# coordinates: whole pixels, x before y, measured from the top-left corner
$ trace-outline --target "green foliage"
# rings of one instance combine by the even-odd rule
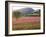
[[[17,18],[19,18],[21,13],[18,11],[14,11],[13,13],[13,17],[14,16]]]

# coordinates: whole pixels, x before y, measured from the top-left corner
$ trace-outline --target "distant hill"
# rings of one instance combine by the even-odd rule
[[[29,8],[23,8],[19,10],[21,13],[29,14],[35,11],[33,10],[35,9]]]
[[[35,11],[35,10],[31,8],[23,8],[18,10],[21,14],[21,16],[26,16],[28,14],[33,14],[31,13]]]

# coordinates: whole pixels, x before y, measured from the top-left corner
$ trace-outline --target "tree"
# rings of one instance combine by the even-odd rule
[[[14,16],[17,18],[19,18],[21,13],[18,11],[14,11],[13,13],[13,17]]]

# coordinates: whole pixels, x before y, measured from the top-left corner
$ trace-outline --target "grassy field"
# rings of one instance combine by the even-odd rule
[[[40,23],[35,22],[37,23],[32,23],[28,22],[26,23],[20,23],[14,24],[12,29],[15,30],[29,30],[34,29],[32,30],[36,29],[40,29]]]

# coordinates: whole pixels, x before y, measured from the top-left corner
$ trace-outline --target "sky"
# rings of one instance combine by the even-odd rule
[[[41,8],[36,7],[38,8],[34,7],[36,8],[28,7],[15,7],[17,6],[13,7],[12,6],[12,10],[16,10],[24,8],[31,8],[35,10],[39,9]]]

